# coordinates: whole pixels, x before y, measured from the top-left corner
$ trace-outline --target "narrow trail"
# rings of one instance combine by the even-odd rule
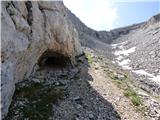
[[[116,86],[113,82],[114,81],[111,81],[109,77],[105,75],[105,74],[102,67],[100,66],[98,62],[94,63],[93,62],[91,69],[90,68],[89,72],[92,76],[93,77],[93,81],[90,81],[90,85],[102,96],[103,96],[103,98],[107,100],[113,104],[117,112],[119,113],[122,120],[147,120],[143,115],[143,114],[136,110],[136,109],[133,105],[130,100],[123,95],[123,91]],[[94,67],[95,66],[97,67]]]

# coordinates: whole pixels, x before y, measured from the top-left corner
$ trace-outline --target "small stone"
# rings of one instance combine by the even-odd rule
[[[74,99],[73,97],[74,101],[78,101],[82,99],[78,96],[77,95]]]
[[[97,66],[95,66],[95,70],[98,70],[100,68]]]
[[[88,115],[90,120],[94,120],[94,115],[91,113]]]
[[[55,85],[58,86],[61,84],[58,82],[56,82]]]
[[[29,120],[29,118],[24,118],[24,120]]]
[[[118,74],[118,76],[117,76],[119,80],[121,80],[125,79],[125,76],[123,75]]]
[[[152,51],[148,54],[151,55],[155,54],[154,53],[154,51]]]
[[[82,105],[82,99],[78,96],[74,98],[74,101],[78,104]]]
[[[67,85],[67,81],[61,80],[60,83],[62,85]]]
[[[79,109],[83,107],[79,104],[76,104],[76,108]]]
[[[32,81],[34,81],[36,83],[40,83],[40,80],[36,78],[33,78]]]
[[[116,73],[113,73],[115,77],[113,78],[120,80],[124,80],[126,78],[125,75],[120,74],[115,72]]]

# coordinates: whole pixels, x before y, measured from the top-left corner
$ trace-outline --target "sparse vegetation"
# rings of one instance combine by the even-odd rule
[[[52,109],[52,105],[58,103],[58,100],[62,99],[67,93],[64,89],[64,87],[49,85],[46,86],[41,83],[33,83],[33,82],[29,84],[24,86],[17,86],[13,100],[16,103],[12,103],[10,109],[10,111],[6,119],[9,120],[10,120],[12,116],[16,116],[16,112],[14,111],[17,111],[20,116],[18,117],[22,118],[26,118],[34,120],[42,120],[47,119],[52,115],[53,115]],[[19,104],[22,103],[24,104]],[[19,102],[16,102],[17,101]]]
[[[142,104],[140,97],[137,95],[136,96],[132,96],[131,99],[132,103],[136,106],[138,106]]]
[[[132,103],[136,106],[138,106],[142,104],[141,100],[137,93],[132,89],[128,87],[124,92],[124,95],[129,98],[131,99]]]
[[[124,91],[124,96],[128,97],[135,106],[140,106],[142,103],[141,99],[138,95],[131,87],[130,85],[129,87],[130,81],[131,83],[130,77],[127,73],[123,72],[123,74],[125,77],[125,79],[121,80],[118,79],[115,73],[119,72],[116,70],[119,70],[115,68],[111,68],[113,67],[111,64],[109,70],[106,71],[106,75],[110,77],[111,81],[112,79],[113,81],[118,87]]]
[[[130,88],[127,88],[124,92],[124,94],[126,97],[135,96],[136,94],[134,90]]]
[[[87,53],[85,54],[89,64],[92,64],[93,62],[93,60],[91,54]]]

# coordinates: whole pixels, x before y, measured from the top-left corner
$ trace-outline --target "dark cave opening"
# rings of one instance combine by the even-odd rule
[[[71,64],[70,58],[59,53],[58,53],[51,51],[46,51],[40,58],[38,62],[38,64],[39,66],[45,68],[43,67],[47,67],[55,69],[61,69],[66,67]]]

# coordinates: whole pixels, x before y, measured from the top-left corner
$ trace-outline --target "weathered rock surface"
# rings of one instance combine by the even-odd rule
[[[76,30],[68,19],[66,11],[63,2],[32,2],[26,1],[28,2],[22,2],[15,1],[11,2],[1,2],[2,6],[1,16],[2,38],[2,50],[1,48],[2,70],[1,88],[2,94],[1,98],[2,100],[2,118],[6,115],[9,106],[14,92],[15,87],[15,83],[19,82],[27,78],[31,73],[35,65],[37,64],[38,60],[43,53],[48,50],[61,54],[70,58],[71,62],[74,63],[74,59],[76,55],[78,55],[82,53],[78,39],[78,35]]]

